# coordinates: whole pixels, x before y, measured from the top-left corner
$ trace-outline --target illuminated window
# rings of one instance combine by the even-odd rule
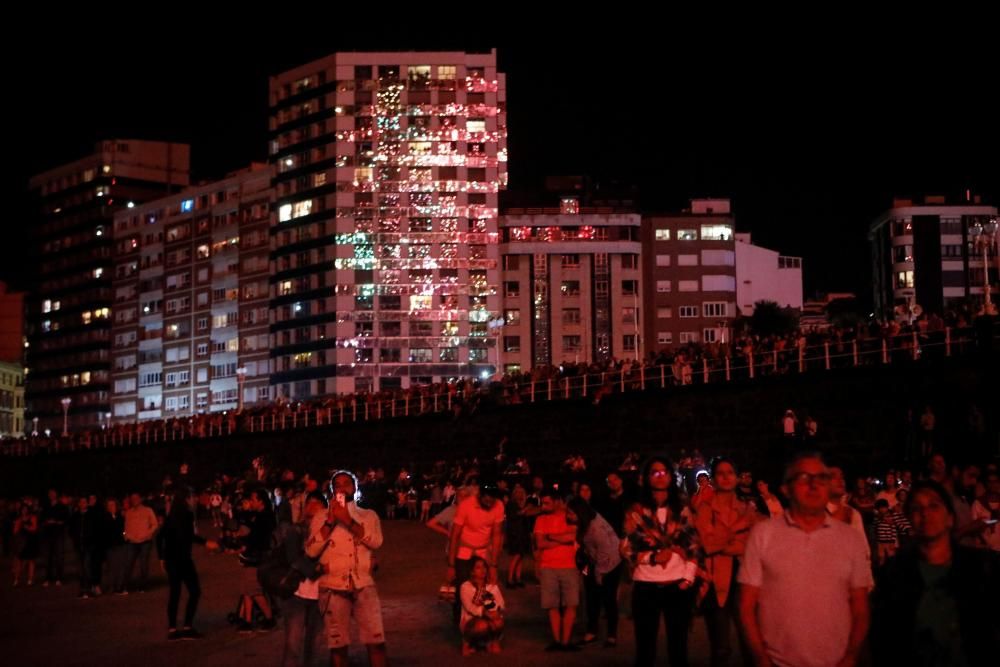
[[[180,209],[182,213],[191,212],[194,208],[194,199],[182,200],[181,204]]]
[[[733,235],[733,230],[731,225],[716,224],[712,225],[701,225],[701,236],[702,240],[715,240],[728,241],[732,239]]]
[[[196,253],[198,258],[201,259],[208,258],[210,255],[210,247],[206,244],[198,245]]]
[[[442,65],[438,67],[438,79],[445,80],[452,80],[456,78],[457,73],[456,66],[450,65]]]
[[[284,204],[279,207],[279,221],[284,222],[290,220],[292,217],[292,204]]]
[[[318,173],[313,175],[313,187],[318,187],[326,184],[326,173]]]
[[[101,278],[103,274],[104,269],[102,268],[97,268],[93,270],[93,277],[96,279]]]
[[[410,296],[410,310],[426,310],[432,308],[433,300],[433,296],[418,295]]]
[[[471,118],[467,120],[466,128],[469,133],[482,133],[486,131],[486,125],[485,120],[481,119],[471,119]]]
[[[297,202],[293,205],[292,218],[296,218],[309,215],[312,209],[313,200],[304,200],[306,201]]]
[[[291,293],[293,289],[292,285],[292,281],[284,281],[279,284],[279,295],[287,295]]]
[[[655,229],[655,241],[670,241],[670,229]]]
[[[91,321],[92,315],[91,311],[84,311],[81,315],[81,319],[83,324],[88,325]]]
[[[694,241],[698,240],[698,235],[697,230],[693,229],[679,229],[678,232],[678,239],[682,241]]]
[[[51,304],[51,300],[44,300],[43,302],[42,309],[43,313],[46,313],[51,312],[52,309]]]

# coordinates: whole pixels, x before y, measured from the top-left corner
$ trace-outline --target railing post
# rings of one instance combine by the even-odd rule
[[[951,328],[946,326],[945,331],[945,356],[950,358],[951,354]]]
[[[433,412],[436,413],[438,412],[438,394],[436,393],[434,394],[433,405]]]
[[[915,362],[917,359],[919,351],[918,344],[918,335],[916,331],[913,331],[912,336],[912,358]]]
[[[805,367],[804,346],[798,346],[798,369],[800,374],[805,371]]]
[[[533,381],[530,384],[530,402],[533,403],[535,402],[535,395],[536,383],[537,382]]]
[[[707,359],[706,357],[703,357],[703,383],[708,385],[709,381],[709,373]]]
[[[754,359],[753,352],[751,351],[749,358],[749,378],[753,380],[755,376]]]
[[[882,364],[889,364],[889,359],[887,339],[883,337],[882,340]]]
[[[548,400],[552,402],[552,396],[553,382],[551,378],[548,381]]]
[[[624,366],[620,372],[620,390],[623,394],[625,391],[625,373]]]
[[[339,418],[340,424],[343,424],[345,420],[345,413],[344,406],[341,402],[339,409],[340,416]]]
[[[664,365],[660,365],[660,373],[661,389],[665,389],[665,367]]]
[[[773,374],[777,374],[778,356],[778,351],[774,349],[773,353],[772,370]]]
[[[364,405],[364,417],[366,422],[369,421],[369,403],[366,401]]]
[[[725,377],[727,382],[731,380],[731,371],[730,358],[727,354],[725,357]]]
[[[377,419],[380,420],[382,419],[382,403],[380,400],[377,405]]]
[[[827,340],[824,344],[825,366],[825,370],[830,370],[831,367],[829,342]]]
[[[352,422],[356,422],[357,420],[357,403],[356,399],[352,399]]]
[[[853,363],[856,368],[859,364],[859,359],[858,344],[856,339],[852,340]]]
[[[642,391],[645,391],[645,367],[641,365],[640,370],[640,387]]]

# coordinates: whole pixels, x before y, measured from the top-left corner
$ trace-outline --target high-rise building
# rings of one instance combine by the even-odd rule
[[[70,429],[98,426],[110,410],[110,351],[112,292],[112,219],[115,212],[164,195],[188,184],[189,146],[182,144],[120,139],[100,142],[91,155],[34,176],[29,187],[37,200],[38,222],[35,227],[39,257],[34,278],[35,290],[28,298],[26,399],[29,417],[39,417],[39,428],[61,432],[64,409],[68,409]]]
[[[270,168],[258,163],[222,180],[193,186],[174,195],[121,211],[114,217],[113,242],[114,284],[112,366],[112,420],[118,422],[188,416],[193,414],[239,409],[241,392],[244,406],[270,399],[269,310],[269,252]]]
[[[527,371],[534,367],[573,362],[607,361],[613,359],[638,359],[642,357],[641,324],[641,217],[637,213],[606,208],[580,208],[575,198],[563,198],[561,209],[507,209],[500,218],[502,267],[503,325],[495,334],[501,338],[500,363],[504,371]]]
[[[943,315],[945,310],[970,299],[983,303],[986,280],[983,252],[986,248],[993,302],[1000,300],[997,284],[997,248],[995,235],[992,244],[975,243],[976,224],[981,229],[997,218],[998,208],[984,204],[976,197],[964,203],[948,202],[944,196],[927,196],[921,203],[910,199],[896,199],[891,209],[883,213],[872,223],[869,234],[871,244],[875,311],[880,318],[889,319],[901,314],[912,314],[918,305],[923,312]]]
[[[646,300],[645,336],[648,342],[646,349],[652,351],[689,343],[729,342],[731,322],[737,313],[735,226],[729,199],[691,200],[691,207],[681,213],[643,216],[643,271]]]
[[[297,398],[332,393],[388,389],[489,371],[489,322],[499,311],[498,191],[506,186],[505,76],[497,71],[495,51],[484,53],[447,52],[337,53],[283,73],[270,79],[270,159],[274,167],[275,206],[271,216],[274,260],[271,289],[273,381],[280,397]]]

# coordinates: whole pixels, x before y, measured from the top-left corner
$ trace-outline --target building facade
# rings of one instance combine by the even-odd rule
[[[509,209],[500,217],[503,309],[502,327],[493,327],[500,340],[499,365],[506,371],[526,371],[538,366],[642,357],[641,216],[635,213],[605,209],[580,209],[575,199],[564,199],[561,209]]]
[[[669,347],[691,343],[731,341],[731,321],[737,314],[737,290],[735,224],[729,199],[704,199],[691,201],[691,207],[679,214],[643,215],[643,273],[647,316],[644,328],[648,351],[654,352]]]
[[[760,301],[771,301],[777,303],[779,307],[801,310],[803,303],[802,259],[798,257],[784,256],[775,251],[752,244],[750,233],[737,233],[735,247],[737,287],[737,304],[740,314],[747,317],[753,314],[754,304]]]
[[[274,169],[275,206],[272,215],[273,269],[271,289],[273,382],[279,397],[300,398],[335,393],[397,388],[489,371],[489,321],[499,313],[498,193],[506,184],[505,76],[497,70],[494,52],[338,53],[277,75],[270,80],[270,159]]]
[[[19,438],[25,435],[25,417],[23,371],[23,367],[20,362],[13,363],[6,361],[0,361],[0,438]]]
[[[118,210],[163,196],[188,184],[189,146],[182,144],[120,139],[100,142],[91,155],[32,177],[29,185],[40,215],[35,228],[39,257],[34,278],[36,289],[28,298],[26,399],[29,417],[39,417],[39,428],[62,432],[63,402],[68,400],[70,429],[97,427],[110,411],[112,272],[112,218]]]
[[[267,165],[257,164],[222,180],[190,187],[177,194],[121,211],[114,217],[113,242],[114,292],[112,339],[112,421],[119,422],[176,417],[238,409],[242,405],[270,400],[269,276],[271,172]]]
[[[993,302],[998,301],[996,242],[989,248],[985,265],[981,247],[974,246],[972,233],[977,224],[984,226],[997,217],[998,208],[982,204],[977,197],[966,203],[949,203],[944,197],[928,196],[922,202],[906,199],[895,199],[892,208],[881,214],[871,225],[869,237],[871,243],[874,301],[877,315],[885,320],[912,311],[918,305],[923,312],[941,315],[948,309],[964,301],[976,301],[981,304],[984,299],[987,267]]]

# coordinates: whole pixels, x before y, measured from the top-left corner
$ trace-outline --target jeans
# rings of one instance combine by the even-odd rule
[[[601,608],[605,612],[608,638],[616,638],[619,617],[617,597],[619,585],[624,563],[620,563],[614,569],[604,575],[600,584],[597,583],[592,567],[584,581],[585,585],[587,613],[587,634],[597,635]]]
[[[64,578],[65,546],[66,531],[62,528],[47,528],[44,533],[43,546],[44,550],[43,557],[46,567],[46,582],[60,581]]]
[[[732,653],[731,631],[736,632],[740,648],[743,664],[749,667],[753,664],[753,657],[745,641],[738,625],[739,616],[738,605],[738,586],[735,581],[735,570],[732,585],[725,606],[720,607],[714,589],[710,590],[703,605],[704,615],[711,653],[711,667],[723,667],[730,664]]]
[[[146,588],[149,571],[149,558],[152,547],[152,540],[140,543],[127,543],[128,557],[128,564],[126,574],[126,581],[130,578],[135,568],[135,564],[138,559],[139,565],[139,575],[137,589],[142,590]]]
[[[307,667],[315,663],[320,656],[327,656],[323,620],[317,600],[309,600],[293,595],[290,599],[281,601],[281,608],[285,623],[285,636],[282,667]]]
[[[125,544],[121,544],[110,547],[107,553],[109,565],[109,585],[112,592],[121,592],[125,590],[126,580],[126,569],[128,561],[127,556],[127,549]]]
[[[185,612],[184,627],[191,627],[201,593],[199,580],[193,560],[188,559],[177,561],[166,561],[165,566],[168,578],[169,592],[167,615],[169,628],[176,628],[176,620],[180,597],[182,584],[188,589],[188,598]]]
[[[671,667],[688,667],[688,634],[692,618],[695,591],[693,587],[682,591],[676,582],[669,584],[659,584],[637,581],[633,585],[633,615],[636,650],[635,666],[640,667],[652,666],[655,661],[657,636],[659,629],[661,616],[665,618],[667,633],[667,651]]]

